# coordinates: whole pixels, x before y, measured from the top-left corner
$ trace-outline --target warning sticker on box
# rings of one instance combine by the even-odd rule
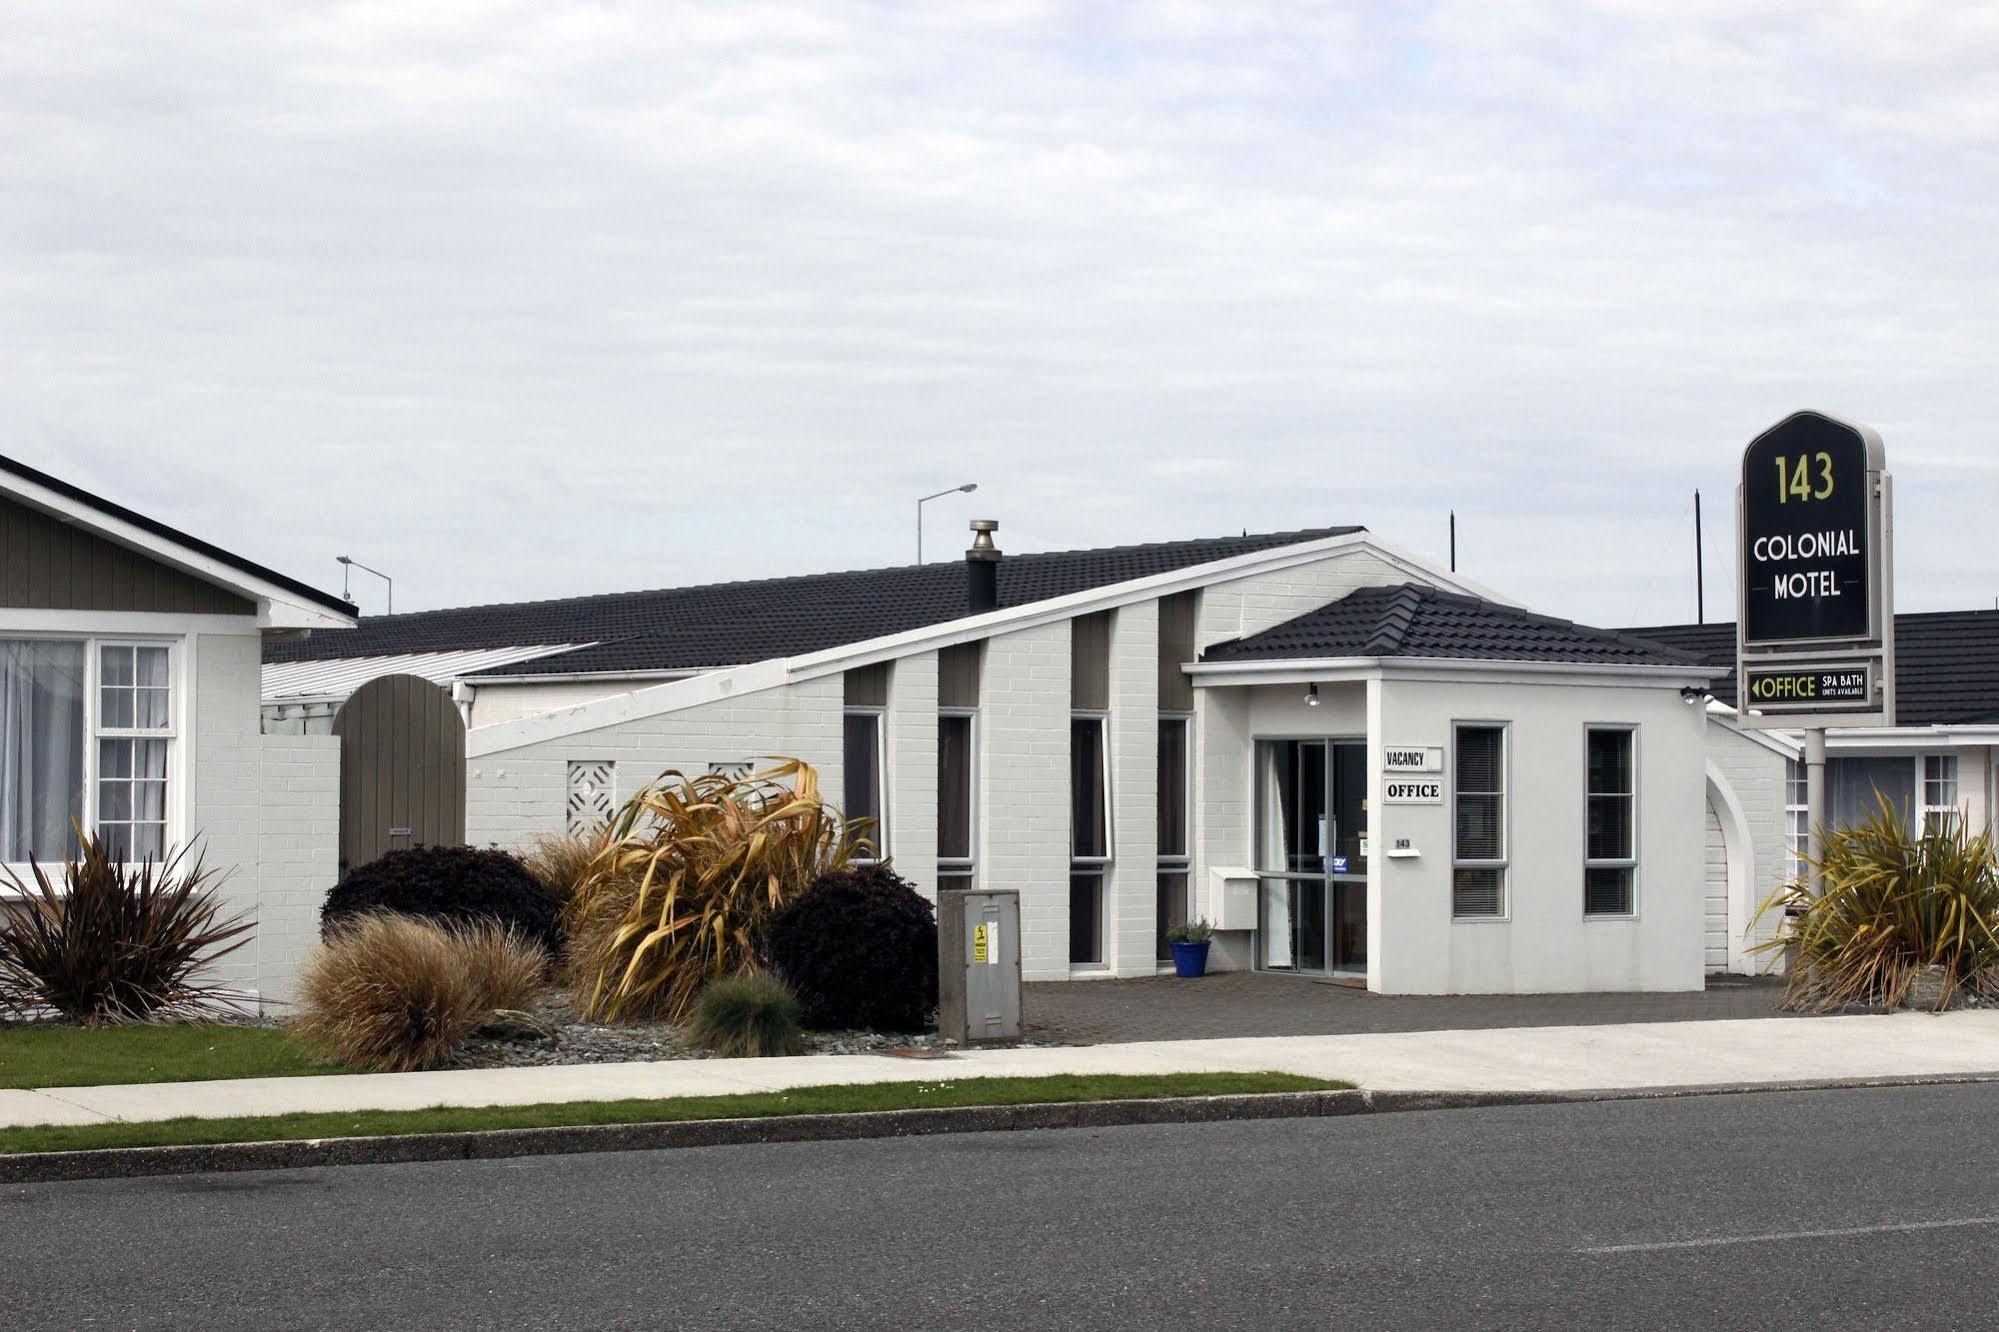
[[[972,936],[972,960],[973,964],[999,965],[999,924],[992,922],[976,924]]]

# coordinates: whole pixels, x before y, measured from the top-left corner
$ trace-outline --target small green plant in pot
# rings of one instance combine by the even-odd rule
[[[1168,926],[1167,938],[1172,951],[1176,976],[1183,978],[1198,978],[1204,975],[1213,931],[1211,924],[1206,919],[1196,919]]]

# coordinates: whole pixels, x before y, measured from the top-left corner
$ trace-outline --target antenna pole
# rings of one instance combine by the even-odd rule
[[[1456,573],[1457,565],[1457,539],[1455,513],[1454,509],[1449,511],[1449,568],[1452,573]]]
[[[1697,624],[1704,624],[1704,555],[1702,539],[1702,516],[1700,491],[1696,489],[1694,493],[1694,519],[1697,619]]]

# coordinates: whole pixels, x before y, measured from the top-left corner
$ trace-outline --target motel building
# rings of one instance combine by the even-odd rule
[[[1400,994],[1698,990],[1710,973],[1761,970],[1759,902],[1791,873],[1803,826],[1798,736],[1737,724],[1730,625],[1598,629],[1547,616],[1351,526],[1051,553],[1005,554],[995,524],[978,523],[964,558],[914,566],[378,616],[52,477],[0,458],[0,861],[60,856],[71,816],[140,852],[194,841],[229,877],[228,898],[257,916],[258,940],[230,964],[245,991],[282,1001],[314,936],[320,900],[342,870],[400,844],[455,840],[517,848],[539,834],[591,828],[661,772],[750,772],[774,754],[811,761],[833,803],[877,821],[880,852],[925,893],[973,886],[1018,890],[1027,980],[1155,975],[1168,923],[1201,916],[1216,927],[1211,967],[1332,978]],[[1855,818],[1883,791],[1919,818],[1990,811],[1999,720],[1999,613],[1898,616],[1899,725],[1831,734],[1833,816]]]

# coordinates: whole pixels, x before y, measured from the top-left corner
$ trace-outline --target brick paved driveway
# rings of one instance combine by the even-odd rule
[[[1224,1037],[1309,1035],[1782,1017],[1775,1009],[1782,982],[1758,978],[1718,978],[1705,992],[1680,994],[1579,994],[1471,997],[1383,996],[1299,977],[1230,971],[1187,982],[1170,977],[1028,984],[1024,988],[1024,1021],[1028,1038],[1077,1044]]]

